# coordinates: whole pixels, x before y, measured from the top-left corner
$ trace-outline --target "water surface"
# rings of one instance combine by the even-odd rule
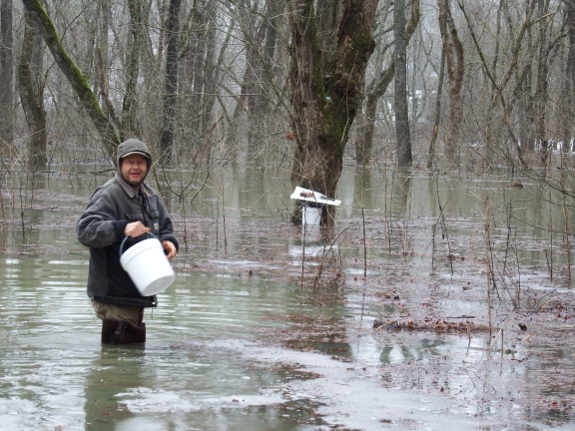
[[[549,281],[549,267],[560,273],[565,255],[558,231],[565,213],[531,182],[521,189],[507,187],[513,179],[502,176],[483,181],[421,176],[393,177],[374,169],[368,172],[347,167],[340,183],[336,241],[303,240],[301,228],[290,225],[291,193],[287,174],[274,169],[247,168],[224,171],[193,200],[167,199],[183,246],[174,264],[178,276],[175,284],[159,297],[159,308],[145,312],[148,335],[145,346],[101,346],[99,320],[94,317],[85,290],[89,252],[74,239],[74,225],[94,187],[106,179],[89,166],[79,166],[77,176],[53,174],[35,184],[34,190],[22,189],[14,176],[3,193],[4,217],[0,236],[4,252],[0,259],[0,421],[11,429],[130,430],[268,430],[328,429],[328,425],[360,429],[475,429],[503,420],[509,427],[552,424],[559,429],[572,419],[567,408],[549,411],[548,404],[572,403],[571,389],[559,386],[570,357],[560,346],[568,320],[561,322],[556,333],[524,344],[513,310],[527,311],[532,301],[558,294],[572,296],[563,275]],[[506,326],[505,347],[514,351],[495,362],[487,334],[394,333],[372,330],[373,320],[473,316],[484,323],[486,317],[484,247],[485,213],[490,220],[493,248],[500,271],[496,325]],[[314,291],[311,281],[319,272],[330,289]]]

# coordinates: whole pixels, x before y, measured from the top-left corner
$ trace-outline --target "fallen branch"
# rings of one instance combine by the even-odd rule
[[[390,330],[428,331],[443,332],[457,332],[461,333],[480,332],[488,332],[489,328],[485,325],[479,324],[475,324],[469,321],[463,322],[451,322],[444,320],[438,320],[434,322],[420,322],[408,321],[400,322],[396,320],[393,320],[385,322],[377,319],[373,323],[373,330],[379,330],[384,328]]]

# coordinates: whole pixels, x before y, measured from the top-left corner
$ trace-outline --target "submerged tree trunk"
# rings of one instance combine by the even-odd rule
[[[38,32],[37,28],[28,11],[25,11],[25,30],[21,54],[18,69],[18,85],[21,102],[30,134],[28,148],[28,164],[34,170],[45,168],[47,163],[47,143],[46,114],[43,102],[43,84],[39,79],[42,72],[38,64],[33,60],[37,52],[36,58],[41,62],[43,41]]]
[[[92,90],[88,81],[79,68],[73,61],[67,53],[53,24],[52,21],[39,0],[22,0],[25,8],[38,27],[56,62],[66,77],[73,89],[81,104],[91,119],[96,129],[99,133],[106,149],[109,155],[113,156],[116,147],[120,142],[119,137],[99,104],[97,99]]]
[[[397,154],[397,164],[399,168],[409,168],[412,164],[412,160],[411,141],[409,123],[409,116],[407,88],[407,44],[405,38],[405,0],[395,0],[394,5],[394,38],[395,42],[394,59],[395,67],[394,90],[394,106]]]
[[[449,124],[445,140],[445,153],[448,164],[457,164],[461,123],[462,119],[462,111],[461,94],[463,83],[464,71],[465,71],[463,46],[454,24],[449,0],[438,0],[439,14],[439,25],[445,57],[449,88],[450,108]]]
[[[176,111],[176,97],[178,81],[178,49],[179,17],[181,2],[180,0],[171,0],[168,14],[166,30],[168,37],[168,44],[166,54],[166,71],[164,80],[165,84],[164,105],[164,109],[162,127],[162,134],[160,140],[160,144],[161,160],[165,163],[170,163],[172,157]]]
[[[343,3],[341,16],[335,29],[335,47],[333,53],[323,53],[318,38],[318,26],[313,0],[305,0],[298,3],[290,3],[290,22],[292,34],[292,66],[291,75],[293,117],[292,124],[297,146],[295,160],[297,171],[296,180],[299,185],[318,191],[333,198],[343,166],[343,155],[349,132],[361,102],[360,97],[364,83],[366,66],[374,47],[372,35],[373,20],[378,0],[350,0]],[[323,219],[323,223],[332,223],[328,213]],[[293,220],[299,221],[297,211]]]
[[[11,155],[11,151],[13,143],[14,111],[13,94],[14,90],[13,82],[14,78],[13,63],[13,29],[12,0],[0,0],[0,112],[2,112],[2,119],[0,122],[0,155]]]

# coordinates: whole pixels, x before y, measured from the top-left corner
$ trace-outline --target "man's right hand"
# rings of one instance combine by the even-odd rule
[[[137,237],[145,233],[150,231],[150,229],[151,228],[145,227],[141,221],[135,221],[137,222],[128,223],[125,228],[124,233],[127,236],[133,237]]]

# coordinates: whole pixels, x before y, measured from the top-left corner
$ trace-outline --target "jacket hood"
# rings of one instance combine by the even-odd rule
[[[117,149],[116,165],[119,170],[122,163],[120,163],[121,159],[129,155],[134,154],[140,154],[144,156],[148,159],[148,171],[152,164],[152,158],[147,146],[145,143],[137,139],[128,139],[120,144]]]

